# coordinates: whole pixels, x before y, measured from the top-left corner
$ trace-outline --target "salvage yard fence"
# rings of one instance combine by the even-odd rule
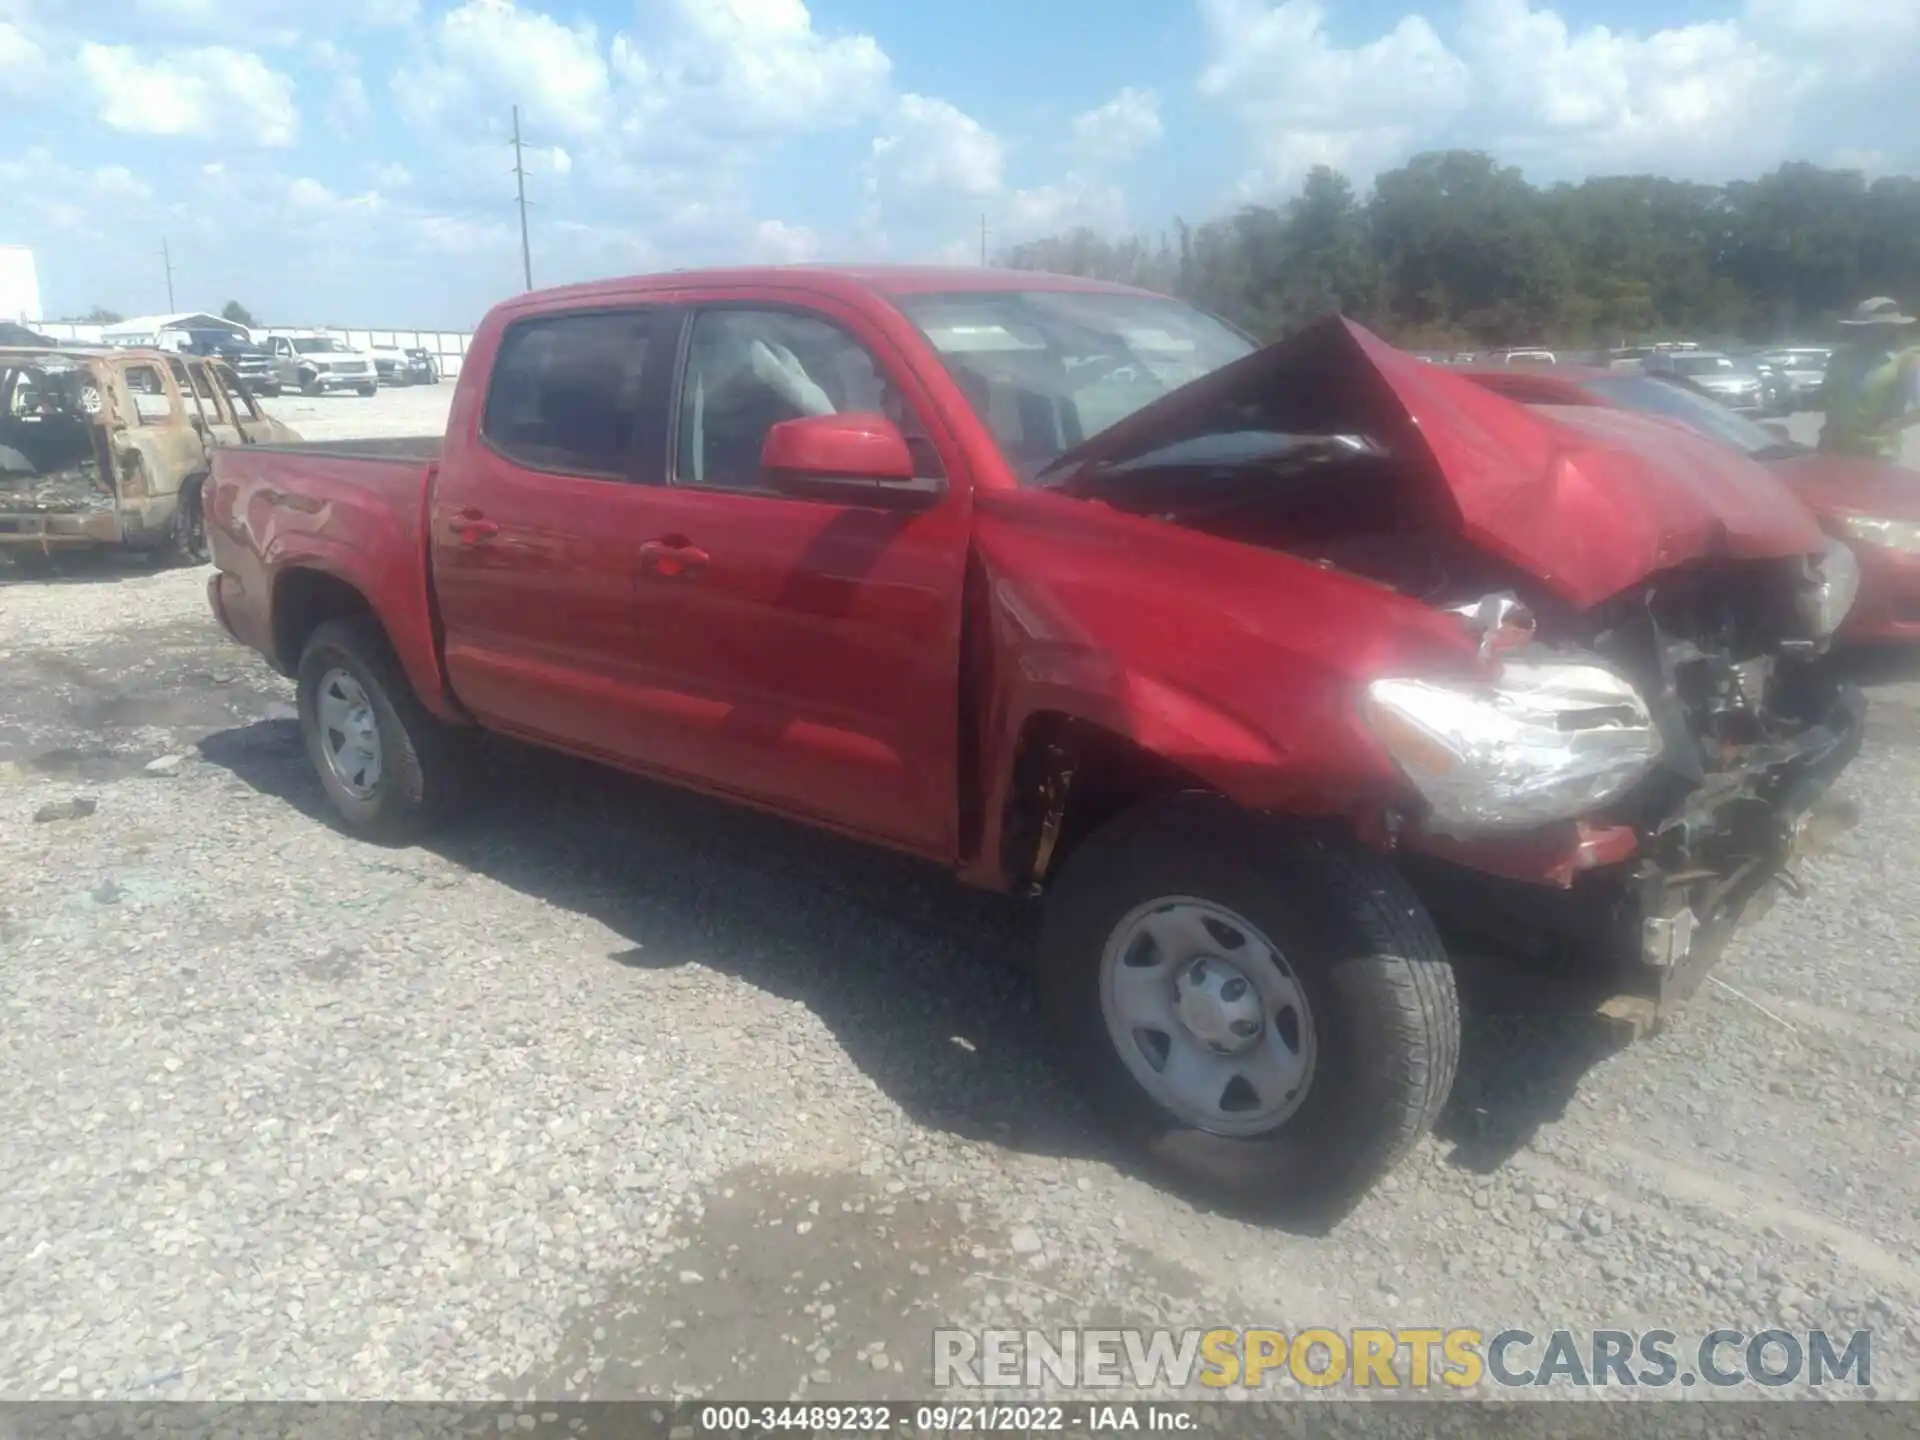
[[[386,345],[402,348],[423,348],[433,355],[443,378],[450,379],[458,375],[472,333],[431,330],[382,329],[330,326],[254,326],[254,334],[263,335],[273,329],[305,330],[332,335],[357,348]],[[103,344],[104,325],[76,322],[37,322],[28,327],[55,340],[84,344]]]

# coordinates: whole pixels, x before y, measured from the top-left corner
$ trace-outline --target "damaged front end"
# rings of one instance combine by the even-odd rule
[[[1464,671],[1455,658],[1359,679],[1360,728],[1384,751],[1410,792],[1389,801],[1360,797],[1351,816],[1365,838],[1393,852],[1440,925],[1456,938],[1591,977],[1645,1000],[1655,1020],[1695,990],[1741,917],[1790,877],[1792,858],[1850,816],[1826,792],[1861,745],[1865,700],[1821,661],[1858,588],[1855,563],[1779,480],[1738,452],[1645,416],[1591,410],[1546,417],[1401,353],[1349,323],[1330,319],[1172,393],[1059,459],[1037,482],[1124,511],[1292,556],[1456,617],[1479,652]]]
[[[1494,596],[1459,609],[1493,658],[1511,657],[1507,665],[1609,677],[1615,692],[1596,680],[1548,719],[1569,750],[1605,758],[1589,767],[1592,804],[1549,824],[1502,824],[1493,812],[1468,827],[1450,825],[1443,807],[1394,825],[1403,865],[1438,921],[1454,935],[1607,981],[1627,1017],[1655,1023],[1697,990],[1737,925],[1770,902],[1777,886],[1796,891],[1792,861],[1853,821],[1854,809],[1828,790],[1860,748],[1867,705],[1859,689],[1838,681],[1821,657],[1853,598],[1857,577],[1843,546],[1817,559],[1701,561],[1657,575],[1592,611],[1542,622],[1515,596]],[[1443,742],[1411,753],[1387,723],[1376,727],[1418,789]]]
[[[0,354],[0,548],[42,550],[120,543],[123,533],[107,420],[111,392],[109,383],[86,358],[58,354]]]

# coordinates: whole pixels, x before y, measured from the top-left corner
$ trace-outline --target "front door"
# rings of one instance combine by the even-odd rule
[[[667,485],[649,494],[644,527],[623,537],[640,562],[633,572],[635,694],[650,712],[648,742],[657,763],[713,786],[938,856],[956,853],[960,622],[970,527],[969,486],[955,445],[927,429],[925,396],[904,357],[855,313],[741,302],[695,308],[674,396],[673,456]],[[924,473],[948,477],[947,491],[935,508],[912,513],[782,495],[766,484],[758,462],[768,429],[783,419],[826,412],[886,412],[902,425]]]
[[[290,339],[284,336],[271,336],[266,343],[276,381],[283,387],[297,387],[299,383],[298,368],[298,358]]]

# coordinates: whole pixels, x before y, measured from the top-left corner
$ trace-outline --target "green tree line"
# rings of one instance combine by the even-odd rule
[[[1083,227],[1015,247],[1000,258],[1008,265],[1115,280],[1185,297],[1270,340],[1325,312],[1342,312],[1409,348],[1476,348],[1535,343],[1599,347],[1664,338],[1760,342],[1822,337],[1836,316],[1869,295],[1895,295],[1909,310],[1920,303],[1920,181],[1790,163],[1759,179],[1718,186],[1646,176],[1604,177],[1540,188],[1484,152],[1427,152],[1380,176],[1364,199],[1338,170],[1315,168],[1298,197],[1279,207],[1255,206],[1156,238],[1108,238]]]

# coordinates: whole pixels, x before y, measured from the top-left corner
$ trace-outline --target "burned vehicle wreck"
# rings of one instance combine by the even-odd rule
[[[223,446],[298,439],[294,432],[265,414],[229,365],[207,358],[136,349],[0,348],[0,551],[18,555],[107,546],[203,561],[208,553],[199,496],[215,449]]]
[[[1281,554],[1457,619],[1470,644],[1414,673],[1363,680],[1353,705],[1364,740],[1384,751],[1404,786],[1396,793],[1342,785],[1337,819],[1393,860],[1451,942],[1524,957],[1593,984],[1615,1015],[1652,1026],[1697,989],[1736,926],[1792,880],[1792,860],[1853,820],[1853,807],[1827,791],[1861,746],[1866,700],[1822,659],[1859,586],[1856,562],[1773,477],[1738,454],[1644,416],[1594,410],[1526,411],[1400,353],[1360,328],[1331,318],[1168,395],[1030,475],[1033,486]],[[1332,651],[1367,646],[1372,603],[1353,595],[1345,618],[1301,644],[1315,666],[1340,670]]]

